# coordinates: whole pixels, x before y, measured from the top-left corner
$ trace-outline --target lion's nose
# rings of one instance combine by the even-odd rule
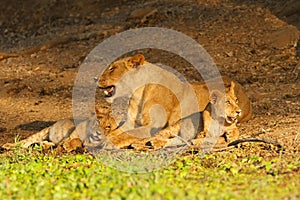
[[[242,111],[241,110],[237,110],[236,113],[239,117],[240,116]]]

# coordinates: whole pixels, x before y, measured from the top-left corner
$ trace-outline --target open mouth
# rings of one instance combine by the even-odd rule
[[[90,141],[93,142],[100,142],[101,141],[101,137],[100,137],[97,135],[91,135],[90,137]]]
[[[227,116],[226,118],[226,122],[230,124],[234,123],[236,120],[236,118],[235,117],[231,117]]]
[[[107,97],[112,97],[115,93],[115,86],[107,86],[109,87],[102,88],[100,88],[104,90],[103,93],[104,91],[104,96]]]

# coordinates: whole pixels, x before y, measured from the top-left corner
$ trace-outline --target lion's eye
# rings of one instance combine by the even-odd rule
[[[110,66],[108,70],[111,72],[115,70],[114,69],[117,67],[113,66]]]
[[[230,101],[226,101],[226,104],[230,105],[231,104]]]
[[[235,103],[238,103],[238,99],[234,100],[237,102]]]

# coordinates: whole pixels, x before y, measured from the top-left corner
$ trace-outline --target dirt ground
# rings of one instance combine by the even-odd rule
[[[133,28],[154,26],[173,29],[181,32],[194,39],[205,48],[215,61],[221,73],[233,78],[243,85],[253,104],[254,114],[253,119],[248,122],[239,125],[241,137],[253,137],[277,141],[285,147],[286,155],[300,156],[300,55],[300,4],[298,0],[281,1],[271,0],[177,0],[153,0],[149,1],[131,0],[106,1],[102,0],[31,0],[25,1],[3,0],[0,5],[0,52],[9,53],[24,52],[9,58],[3,57],[0,61],[0,145],[9,142],[13,142],[17,134],[22,139],[59,119],[72,116],[72,87],[78,70],[84,58],[96,45],[113,34]],[[194,80],[199,78],[182,63],[166,53],[150,52],[146,53],[146,58],[151,61],[163,61],[186,75],[187,79]],[[38,49],[28,50],[28,48],[43,46],[52,44],[39,52]]]

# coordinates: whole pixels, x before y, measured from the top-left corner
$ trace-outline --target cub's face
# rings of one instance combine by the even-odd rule
[[[241,115],[241,110],[239,106],[238,105],[238,100],[235,94],[234,89],[234,82],[231,82],[230,88],[226,92],[225,99],[224,97],[220,91],[212,91],[210,95],[210,102],[213,106],[213,111],[215,116],[223,118],[227,124],[232,124],[237,122],[237,118]],[[225,110],[224,112],[224,107],[222,106],[225,106]]]
[[[106,137],[110,134],[110,132],[118,128],[118,126],[114,119],[111,115],[111,113],[103,113],[97,109],[95,109],[96,111],[96,115],[92,122],[91,122],[89,127],[88,136],[85,141],[85,146],[91,146],[107,143]]]
[[[145,59],[143,55],[139,54],[136,55],[132,57],[130,57],[124,58],[115,62],[112,63],[104,72],[100,78],[99,77],[98,84],[99,88],[103,90],[105,98],[106,97],[112,97],[116,92],[116,85],[121,78],[129,71],[143,64]]]
[[[241,115],[241,110],[239,106],[238,105],[238,100],[233,91],[233,93],[232,93],[231,91],[226,93],[225,110],[226,116],[225,121],[229,124],[235,123],[237,122],[237,118]]]

